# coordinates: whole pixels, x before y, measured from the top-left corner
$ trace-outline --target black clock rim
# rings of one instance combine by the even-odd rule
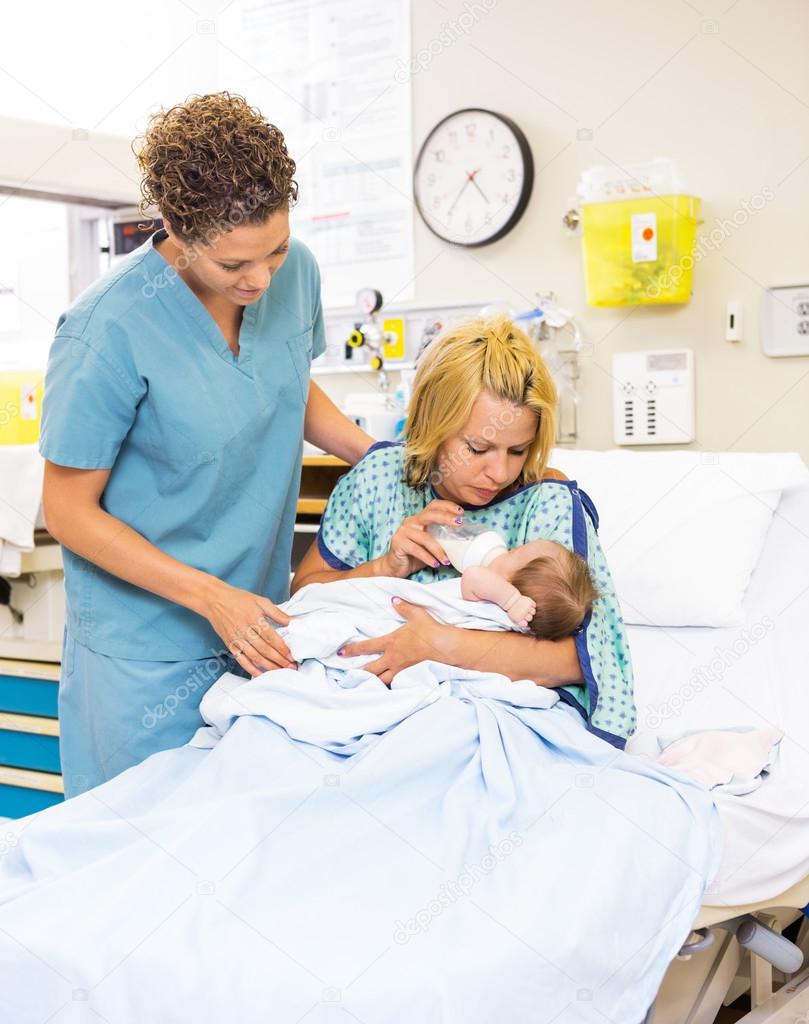
[[[531,197],[534,181],[534,164],[532,152],[526,135],[513,119],[489,108],[471,107],[452,111],[433,126],[421,146],[415,162],[413,196],[416,208],[424,224],[433,235],[448,244],[463,248],[477,248],[492,244],[499,240],[511,231],[522,217]],[[483,113],[493,116],[503,122],[512,132],[517,142],[523,162],[525,171],[522,190],[517,205],[506,223],[492,235],[483,240],[475,242],[464,242],[448,238],[435,229],[428,221],[419,201],[415,183],[420,165],[430,138],[447,121],[465,113]]]

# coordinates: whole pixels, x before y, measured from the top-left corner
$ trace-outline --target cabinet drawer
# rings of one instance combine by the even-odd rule
[[[59,723],[51,718],[41,718],[0,712],[0,765],[20,767],[55,773],[60,773],[59,742]]]
[[[23,817],[63,801],[63,782],[60,776],[55,774],[12,767],[0,766],[0,816],[15,818]]]
[[[58,713],[58,678],[38,678],[16,674],[6,674],[0,665],[0,712],[7,712],[56,718]]]
[[[59,794],[20,787],[0,784],[0,817],[15,818],[21,818],[61,802],[65,799]],[[0,836],[2,836],[2,825],[0,825]]]

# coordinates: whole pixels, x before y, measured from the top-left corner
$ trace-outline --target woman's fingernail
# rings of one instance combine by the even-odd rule
[[[400,598],[395,596],[391,598],[391,603],[395,605],[399,604],[400,602]]]
[[[455,519],[455,523],[462,526],[464,521],[462,517],[459,517]]]
[[[446,566],[448,566],[451,564],[449,560],[448,559],[444,559],[442,564]]]
[[[338,656],[344,656],[344,648],[340,647],[336,652]]]
[[[439,561],[435,560],[433,562],[433,566],[434,568],[438,568],[440,564]]]

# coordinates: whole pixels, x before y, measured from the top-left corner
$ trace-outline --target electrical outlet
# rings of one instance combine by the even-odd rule
[[[765,290],[762,296],[760,315],[760,331],[762,351],[767,355],[773,357],[809,355],[809,285],[774,287]]]

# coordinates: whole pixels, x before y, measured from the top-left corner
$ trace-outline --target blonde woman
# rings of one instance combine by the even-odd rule
[[[207,689],[227,669],[251,675],[291,664],[289,649],[273,627],[288,620],[276,606],[288,597],[290,554],[299,483],[302,437],[354,464],[373,440],[345,418],[309,378],[310,361],[325,348],[318,265],[306,247],[290,236],[289,211],[297,196],[294,165],[280,131],[240,97],[220,92],[196,97],[154,115],[137,148],[144,206],[157,207],[165,225],[84,293],[60,318],[49,361],[40,449],[45,458],[44,509],[48,529],[64,546],[67,615],[59,696],[62,769],[68,797],[101,783],[154,752],[186,742],[202,723],[197,706]]]
[[[577,486],[546,466],[555,435],[555,389],[549,373],[529,338],[506,318],[469,321],[431,345],[419,364],[403,444],[379,442],[341,480],[329,500],[318,537],[298,569],[292,588],[335,579],[381,575],[429,582],[457,575],[440,545],[425,528],[432,523],[482,522],[501,532],[510,548],[538,539],[556,540],[585,558],[600,594],[580,633],[553,642],[518,634],[471,631],[438,623],[426,610],[401,602],[397,606],[407,623],[381,638],[348,644],[343,649],[344,655],[378,654],[378,659],[364,666],[388,684],[397,672],[418,661],[431,659],[462,667],[502,673],[512,679],[533,679],[537,684],[557,688],[561,698],[580,712],[591,731],[622,748],[635,723],[632,674],[627,643],[609,571],[597,537],[595,508]]]

